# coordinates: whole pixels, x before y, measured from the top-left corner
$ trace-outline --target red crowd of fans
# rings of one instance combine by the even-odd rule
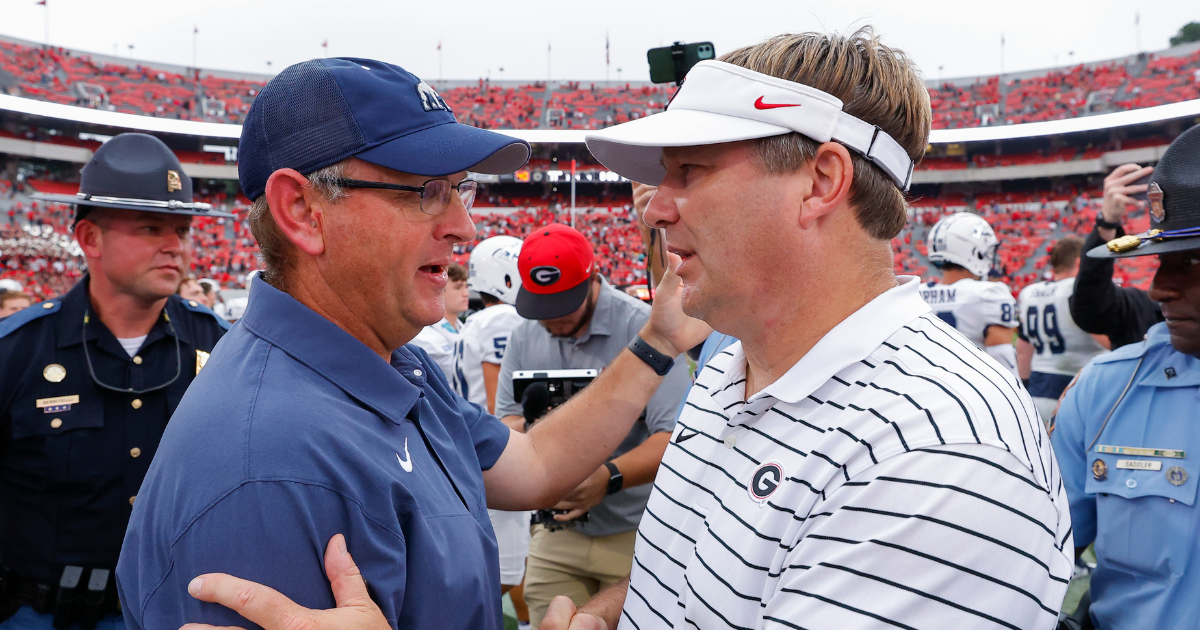
[[[927,278],[937,273],[926,263],[925,234],[944,215],[973,208],[993,226],[1001,243],[998,254],[1003,279],[1015,293],[1044,277],[1049,261],[1049,251],[1056,235],[1089,233],[1099,201],[1086,193],[979,195],[970,202],[961,196],[914,200],[913,218],[893,243],[895,271]],[[0,278],[15,278],[41,299],[62,293],[80,278],[84,264],[77,247],[70,242],[71,210],[68,206],[35,202],[14,204],[0,223]],[[248,272],[260,267],[257,245],[245,220],[246,206],[237,205],[238,220],[197,218],[193,229],[192,274],[213,278],[228,288],[241,286]],[[593,243],[600,272],[615,284],[641,284],[646,282],[644,245],[628,203],[608,208],[599,207],[576,215],[576,227]],[[455,247],[455,261],[465,264],[474,245],[496,234],[522,238],[535,228],[553,222],[570,223],[570,214],[557,205],[549,208],[544,200],[493,198],[493,204],[530,205],[514,211],[473,215],[478,231],[475,241]],[[1125,286],[1148,287],[1157,262],[1149,257],[1118,261],[1114,278]],[[1129,219],[1129,230],[1148,230],[1148,215],[1135,213]],[[601,200],[587,200],[598,206]]]
[[[930,90],[934,129],[1031,122],[1076,117],[1089,112],[1133,109],[1200,98],[1200,50],[1185,56],[1146,55],[1135,61],[1062,68],[1025,78],[980,77],[972,83],[948,83]],[[184,75],[135,64],[129,66],[93,61],[92,56],[58,48],[31,47],[0,40],[0,71],[16,77],[18,95],[56,102],[173,118],[240,123],[263,82],[226,78],[189,70]],[[550,127],[592,130],[662,111],[675,88],[650,85],[599,86],[566,81],[553,86],[542,82],[506,88],[481,79],[476,86],[445,87],[440,93],[462,122],[485,128],[535,128],[546,122]]]

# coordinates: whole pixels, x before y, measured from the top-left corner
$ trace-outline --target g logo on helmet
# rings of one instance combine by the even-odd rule
[[[561,276],[561,272],[557,267],[551,266],[541,266],[533,268],[530,272],[530,276],[532,281],[539,286],[548,286],[553,284],[559,280]]]
[[[749,496],[762,507],[770,496],[779,488],[785,477],[782,466],[772,461],[761,465],[754,473],[748,486]]]

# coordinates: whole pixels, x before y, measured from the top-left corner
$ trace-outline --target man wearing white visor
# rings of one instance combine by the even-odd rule
[[[588,135],[588,147],[604,165],[630,179],[660,186],[643,217],[650,226],[666,230],[668,250],[679,257],[684,312],[741,341],[714,357],[697,377],[661,465],[640,527],[630,583],[601,593],[577,613],[567,600],[557,600],[542,630],[685,628],[851,629],[860,628],[1053,628],[1072,570],[1070,521],[1056,463],[1032,402],[1011,373],[932,313],[918,292],[918,278],[893,276],[890,242],[906,221],[904,194],[926,145],[931,114],[925,87],[904,54],[880,44],[869,28],[848,36],[786,35],[694,66],[666,112]]]
[[[1012,374],[937,317],[919,295],[917,278],[894,276],[890,242],[907,220],[904,192],[927,143],[931,114],[927,92],[913,64],[866,28],[847,36],[811,34],[781,36],[694,66],[666,112],[589,135],[588,147],[603,164],[624,176],[659,187],[643,218],[651,227],[664,228],[680,284],[669,274],[658,297],[680,295],[684,312],[741,341],[712,358],[697,377],[666,450],[638,533],[631,580],[600,593],[578,611],[565,597],[554,600],[542,630],[758,629],[856,630],[872,627],[1053,629],[1073,568],[1069,508],[1050,443],[1030,399]],[[357,627],[351,606],[312,614],[321,626],[336,613],[346,627]]]

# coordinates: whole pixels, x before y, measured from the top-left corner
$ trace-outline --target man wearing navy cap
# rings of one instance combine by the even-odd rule
[[[515,510],[551,506],[597,468],[629,430],[676,356],[696,335],[666,334],[685,319],[677,308],[642,330],[646,342],[615,360],[604,376],[528,434],[515,433],[485,410],[458,397],[426,353],[408,343],[425,326],[439,320],[453,245],[476,236],[469,212],[476,190],[466,171],[507,174],[523,165],[530,155],[526,142],[459,124],[434,89],[399,67],[364,59],[322,59],[286,68],[257,95],[242,131],[239,168],[242,188],[254,204],[249,218],[267,269],[252,285],[248,308],[176,412],[143,487],[128,530],[117,574],[122,602],[131,628],[176,628],[188,621],[241,626],[248,622],[226,608],[195,599],[218,600],[224,572],[259,582],[309,608],[329,608],[336,602],[321,567],[323,549],[335,593],[351,552],[392,628],[501,628],[497,547],[485,508]],[[243,604],[267,600],[239,581]]]
[[[76,205],[74,236],[87,261],[88,274],[66,293],[0,320],[0,569],[0,629],[82,628],[122,629],[115,582],[111,579],[132,507],[170,416],[228,325],[205,306],[174,294],[189,265],[193,216],[233,216],[192,200],[192,182],[171,150],[154,136],[130,133],[118,135],[100,147],[82,171],[78,195],[47,195],[42,198]]]

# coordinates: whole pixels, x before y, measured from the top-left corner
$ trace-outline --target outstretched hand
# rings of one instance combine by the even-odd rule
[[[272,588],[225,574],[205,574],[194,579],[188,586],[189,593],[197,599],[225,606],[266,630],[390,630],[390,625],[379,608],[370,598],[365,581],[347,550],[344,537],[338,533],[329,542],[324,556],[325,568],[337,606],[329,610],[315,610],[304,608]],[[227,627],[220,628],[202,624],[186,624],[180,630],[234,630]]]
[[[586,613],[578,613],[572,600],[565,596],[557,596],[551,602],[538,630],[609,630],[604,620],[599,617]]]
[[[677,254],[667,253],[668,267],[661,281],[657,286],[650,318],[640,334],[644,339],[660,351],[674,357],[702,343],[712,332],[712,328],[703,321],[686,315],[682,308],[683,284],[676,272],[682,261]]]

